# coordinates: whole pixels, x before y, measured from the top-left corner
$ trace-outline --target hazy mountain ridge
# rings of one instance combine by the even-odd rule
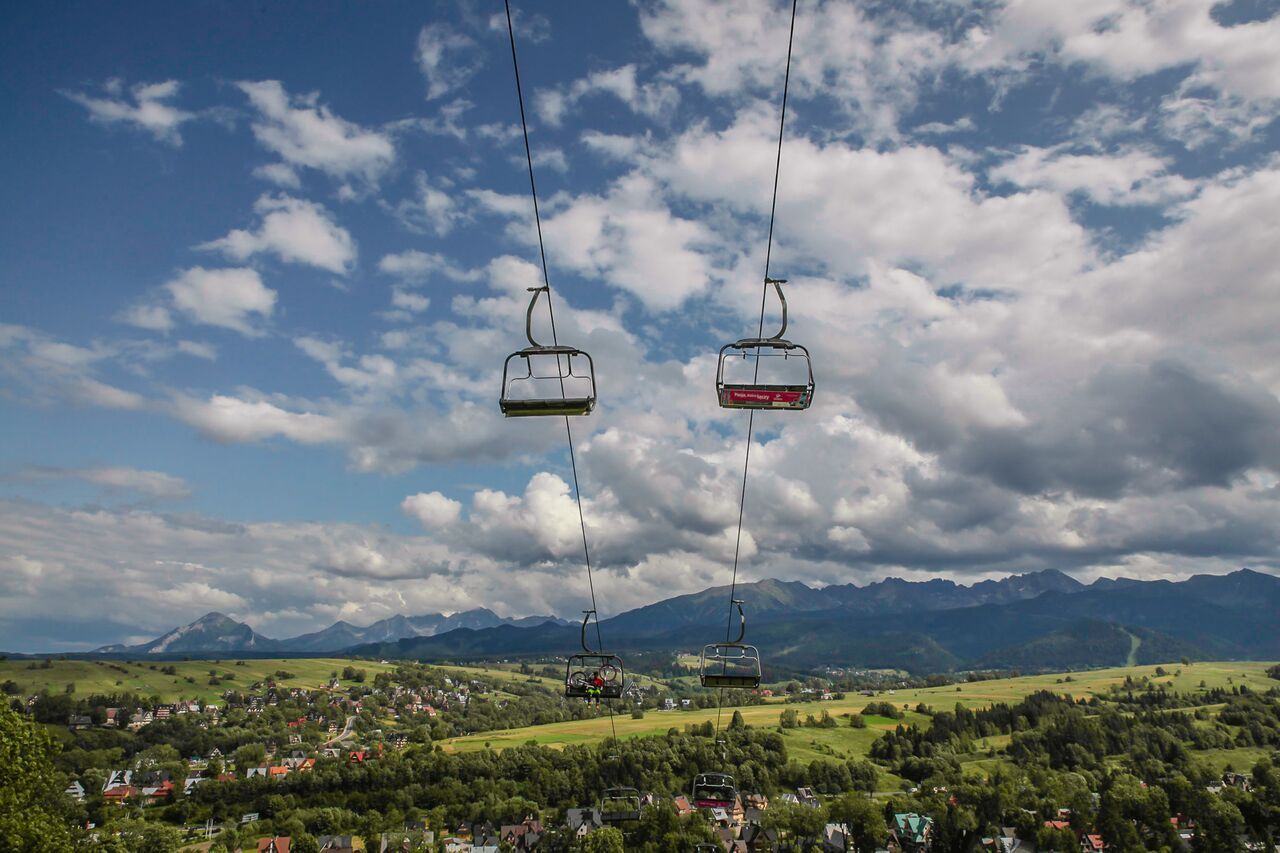
[[[900,668],[920,672],[1001,666],[1027,669],[1122,664],[1134,653],[1139,663],[1162,657],[1280,659],[1280,578],[1245,569],[1224,576],[1195,576],[1183,581],[1103,580],[1087,586],[1056,570],[1026,574],[964,586],[943,579],[915,582],[894,578],[863,586],[843,585],[814,589],[800,582],[772,580],[740,584],[736,594],[747,601],[748,641],[759,646],[768,665],[795,670],[825,665]],[[391,617],[361,628],[340,621],[321,631],[282,640],[271,640],[220,614],[212,614],[138,647],[107,646],[98,651],[108,654],[148,654],[252,652],[345,653],[371,656],[450,660],[502,657],[560,657],[579,647],[578,625],[545,617],[503,619],[484,607],[448,616]],[[645,606],[602,621],[602,636],[613,651],[697,650],[702,644],[723,639],[729,614],[728,587],[718,587]]]
[[[904,581],[850,589],[869,591],[845,606],[815,608],[809,594],[784,586],[789,593],[798,593],[805,609],[789,610],[778,606],[776,582],[766,584],[765,608],[756,607],[752,583],[737,587],[748,603],[748,642],[758,645],[766,664],[793,669],[826,665],[901,668],[921,672],[1003,665],[1033,669],[1053,666],[1013,654],[1016,647],[1033,643],[1054,661],[1069,657],[1071,666],[1122,665],[1129,658],[1131,634],[1142,640],[1136,656],[1141,663],[1149,654],[1166,653],[1173,657],[1274,659],[1280,656],[1280,578],[1244,569],[1226,576],[1198,576],[1181,582],[1137,581],[1086,586],[1048,578],[1047,590],[1028,598],[1000,599],[1039,590],[1021,577],[980,589],[981,604],[938,607],[973,595],[972,589],[935,581],[913,586]],[[606,646],[617,652],[675,649],[690,651],[724,637],[728,590],[721,588],[719,606],[707,600],[710,591],[663,602],[638,611],[672,619],[661,633],[635,611],[601,622]],[[571,628],[545,632],[537,637],[508,628],[461,632],[352,649],[353,653],[434,659],[561,655],[578,646],[577,632]],[[933,611],[901,592],[921,588]],[[890,601],[881,612],[866,612],[866,600]],[[704,612],[714,617],[698,624],[686,618]]]
[[[395,615],[361,628],[341,620],[319,631],[282,639],[271,639],[256,632],[248,625],[216,612],[206,614],[188,625],[176,628],[149,642],[136,645],[112,644],[95,649],[94,653],[144,655],[241,651],[250,652],[289,652],[302,653],[335,652],[358,645],[391,641],[405,638],[428,637],[455,630],[488,628],[503,625],[532,626],[547,623],[566,624],[551,616],[503,618],[483,607],[446,616],[440,613],[417,616]]]

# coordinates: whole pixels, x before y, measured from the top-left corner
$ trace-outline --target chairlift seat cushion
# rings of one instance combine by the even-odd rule
[[[720,406],[724,408],[804,410],[808,408],[812,398],[812,387],[805,385],[726,385],[721,386],[719,397]]]
[[[574,398],[526,399],[502,399],[500,403],[503,414],[508,417],[547,416],[580,416],[589,414],[593,409],[595,401],[594,397],[578,397]]]
[[[760,677],[756,675],[709,674],[704,674],[701,679],[703,687],[714,688],[757,688],[760,683]]]

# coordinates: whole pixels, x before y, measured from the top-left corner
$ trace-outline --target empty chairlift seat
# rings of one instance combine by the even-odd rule
[[[641,798],[638,789],[627,787],[608,788],[603,794],[600,806],[601,820],[605,823],[614,824],[630,821],[640,820]]]
[[[782,338],[787,326],[787,304],[781,288],[782,279],[766,279],[766,283],[774,286],[782,307],[782,326],[774,336],[767,338],[745,338],[724,346],[720,349],[716,380],[718,403],[723,408],[749,409],[804,410],[811,404],[815,387],[811,360],[807,348]]]
[[[696,808],[732,808],[737,798],[736,786],[733,776],[723,773],[702,773],[695,777],[691,797]]]
[[[753,646],[742,643],[745,636],[745,614],[742,600],[733,599],[732,605],[736,606],[740,619],[740,633],[735,640],[709,644],[703,647],[700,659],[700,680],[703,687],[712,688],[738,688],[753,689],[759,687],[762,672],[759,651]]]
[[[585,351],[569,346],[539,344],[532,335],[532,315],[539,296],[549,288],[529,288],[533,294],[526,314],[526,333],[530,346],[510,354],[504,361],[500,409],[508,417],[551,416],[580,416],[589,414],[596,404],[596,388],[593,359]]]
[[[703,649],[700,662],[701,682],[705,688],[736,688],[753,689],[759,686],[761,679],[761,669],[759,653],[756,647],[739,643],[707,644]]]

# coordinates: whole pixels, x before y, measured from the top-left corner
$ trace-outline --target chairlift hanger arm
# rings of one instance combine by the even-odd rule
[[[580,641],[584,651],[589,654],[600,654],[592,649],[588,646],[587,634],[587,628],[591,618],[597,612],[593,609],[591,610],[584,610],[584,617],[581,629],[581,637]]]
[[[781,305],[781,326],[779,330],[770,340],[782,340],[787,328],[788,322],[788,308],[786,299],[783,293],[781,285],[786,283],[787,279],[774,279],[766,276],[765,281],[765,286],[773,284]]]
[[[745,636],[745,627],[746,623],[745,614],[743,606],[743,600],[735,599],[732,601],[736,605],[740,618],[740,631],[738,636],[732,643],[736,645],[741,644]]]
[[[537,342],[533,335],[532,326],[532,315],[536,306],[539,297],[545,292],[549,294],[549,286],[543,285],[544,286],[533,288],[527,290],[533,294],[526,312],[526,336],[529,341],[531,346],[535,348],[542,348],[542,345]]]

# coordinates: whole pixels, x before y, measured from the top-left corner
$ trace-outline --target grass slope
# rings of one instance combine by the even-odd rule
[[[335,658],[282,658],[239,660],[230,658],[221,660],[179,661],[53,660],[49,669],[27,669],[31,663],[41,666],[41,661],[16,660],[0,661],[0,682],[11,680],[18,684],[20,695],[30,695],[45,689],[52,693],[62,693],[70,683],[74,683],[76,696],[132,692],[147,696],[159,696],[161,701],[198,698],[203,701],[219,698],[226,689],[248,690],[250,685],[284,669],[295,677],[276,682],[286,687],[315,688],[325,685],[333,673],[340,673],[346,665],[365,670],[370,681],[377,672],[394,670],[395,664]],[[216,685],[208,684],[211,669],[220,675],[234,674],[234,680]],[[174,666],[176,675],[164,674],[160,668]]]
[[[792,755],[805,761],[820,757],[852,758],[866,755],[872,741],[896,724],[889,720],[872,718],[867,729],[853,729],[843,714],[859,713],[870,701],[889,701],[912,710],[921,702],[939,709],[952,709],[958,702],[968,707],[983,707],[1000,702],[1013,703],[1041,689],[1086,698],[1123,683],[1127,676],[1152,678],[1183,692],[1197,691],[1202,680],[1206,689],[1244,685],[1262,691],[1278,683],[1265,675],[1266,662],[1206,662],[1184,667],[1177,663],[1163,664],[1169,675],[1157,680],[1152,665],[1000,679],[953,686],[882,692],[874,698],[853,694],[840,701],[785,704],[778,702],[740,709],[748,725],[776,728],[782,709],[795,708],[803,720],[808,713],[818,718],[825,709],[841,723],[836,729],[800,728],[783,732]],[[690,723],[715,722],[716,710],[682,711],[647,711],[643,719],[632,720],[628,711],[618,708],[611,724],[608,717],[489,732],[447,740],[441,744],[447,751],[476,751],[487,747],[498,749],[533,742],[557,748],[569,744],[595,744],[608,737],[615,727],[619,738],[654,736]],[[906,721],[927,724],[929,718],[909,712]],[[725,708],[721,722],[727,724],[733,709]]]

